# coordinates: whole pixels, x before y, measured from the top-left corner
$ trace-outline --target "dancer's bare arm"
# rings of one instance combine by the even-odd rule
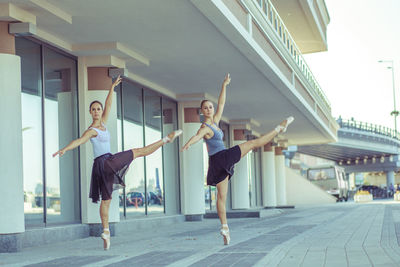
[[[218,107],[213,119],[214,119],[214,122],[218,125],[223,113],[226,97],[226,86],[229,85],[229,84],[231,80],[229,72],[225,77],[219,97],[218,102]]]
[[[210,134],[210,132],[213,132],[208,127],[202,126],[195,135],[191,137],[187,143],[181,148],[181,152],[185,151],[186,150],[192,145],[196,143],[203,138],[208,134]]]
[[[55,155],[63,156],[64,153],[77,147],[85,143],[91,138],[97,135],[97,133],[96,131],[92,129],[89,129],[85,131],[81,137],[72,141],[65,147],[61,149],[53,154],[53,157],[57,156]]]
[[[112,103],[112,101],[114,89],[122,80],[122,77],[121,79],[119,75],[116,80],[114,82],[110,88],[108,95],[105,102],[105,105],[102,117],[102,121],[105,123],[107,122],[109,113],[111,109]]]

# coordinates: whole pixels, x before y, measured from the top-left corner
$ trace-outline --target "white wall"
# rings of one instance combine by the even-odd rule
[[[0,54],[0,124],[2,127],[0,133],[0,194],[1,198],[0,213],[0,234],[19,233],[25,231],[24,220],[23,168],[22,164],[23,160],[22,155],[22,135],[21,102],[21,70],[20,57],[15,55],[5,54]]]
[[[310,205],[336,203],[336,198],[327,193],[304,178],[293,170],[289,168],[285,167],[286,181],[286,189],[287,205]]]

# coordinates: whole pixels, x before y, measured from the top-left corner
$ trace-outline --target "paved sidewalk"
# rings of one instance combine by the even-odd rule
[[[219,224],[218,219],[207,219],[201,222],[185,222],[166,227],[161,226],[150,231],[134,230],[112,238],[111,250],[103,252],[101,239],[94,237],[26,249],[18,253],[0,254],[0,265],[11,266],[173,266],[310,266],[400,266],[400,204],[388,201],[366,204],[346,203],[309,207],[299,207],[272,217],[262,218],[229,219],[232,240],[230,246],[223,246],[222,239],[218,232]]]

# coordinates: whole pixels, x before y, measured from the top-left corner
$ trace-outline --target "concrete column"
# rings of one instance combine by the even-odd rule
[[[179,206],[179,183],[180,185],[179,176],[179,169],[173,164],[169,164],[172,160],[170,159],[177,159],[178,153],[177,143],[172,143],[174,144],[167,145],[163,147],[164,166],[164,184],[165,214],[169,215],[180,214]],[[163,130],[164,136],[171,132],[177,128],[173,118],[176,118],[176,107],[174,103],[171,103],[171,106],[163,104]]]
[[[78,72],[79,94],[79,104],[80,124],[81,134],[86,130],[91,123],[92,119],[89,113],[89,106],[92,101],[97,100],[104,104],[109,89],[112,83],[112,79],[108,75],[108,67],[87,67],[85,58],[78,58]],[[100,201],[96,204],[89,198],[91,175],[92,167],[94,158],[91,143],[89,142],[81,146],[80,154],[81,162],[81,197],[82,201],[81,205],[82,219],[82,223],[90,224],[93,229],[91,229],[93,235],[97,235],[101,229],[101,221],[99,211]],[[116,93],[114,93],[112,108],[109,115],[108,121],[106,126],[111,136],[111,153],[116,153],[118,149],[117,142],[117,116]],[[109,223],[119,222],[119,194],[117,189],[112,193],[112,199],[109,212]]]
[[[279,206],[283,206],[287,204],[286,191],[286,186],[285,165],[285,158],[282,152],[283,148],[279,147],[275,148],[275,169],[276,183],[276,187],[277,205]]]
[[[248,159],[249,155],[245,155],[235,166],[235,172],[231,180],[232,202],[232,209],[247,209],[250,207],[249,190],[249,176],[248,169],[252,166],[249,166]],[[246,141],[243,129],[234,129],[233,132],[234,141],[233,142],[233,146],[237,145]]]
[[[390,188],[391,183],[394,187],[395,186],[394,171],[387,171],[386,174],[387,187],[388,191]]]
[[[262,154],[262,185],[263,207],[274,207],[277,205],[276,194],[276,184],[275,161],[275,157],[274,146],[273,148],[270,143],[264,146]]]
[[[8,34],[8,23],[0,21],[0,120],[2,127],[0,134],[0,147],[2,152],[0,155],[0,194],[1,198],[0,213],[0,252],[14,252],[19,251],[22,247],[22,237],[21,233],[25,232],[24,217],[24,200],[23,177],[22,132],[21,101],[21,66],[20,57],[15,55],[15,48],[14,37]]]
[[[182,213],[186,216],[186,220],[191,221],[195,221],[202,220],[205,209],[205,179],[206,173],[204,167],[204,161],[208,157],[203,153],[207,153],[204,149],[202,140],[191,146],[190,149],[182,153],[180,158],[181,162],[181,201]],[[183,128],[183,134],[180,140],[180,145],[183,146],[198,130],[201,124],[200,121],[200,116],[198,113],[200,102],[196,103],[179,103],[179,123],[182,130]]]

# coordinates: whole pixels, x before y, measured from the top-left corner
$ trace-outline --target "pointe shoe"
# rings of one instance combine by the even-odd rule
[[[294,117],[292,116],[288,117],[286,120],[286,124],[285,126],[279,125],[275,128],[275,132],[276,131],[279,133],[283,132],[282,133],[286,132],[288,126],[294,121]]]
[[[164,137],[164,143],[172,143],[175,139],[176,138],[182,134],[184,132],[180,129],[177,130],[173,132],[173,136],[171,137],[168,136]]]
[[[221,228],[220,231],[220,233],[223,237],[224,245],[229,245],[230,241],[230,236],[229,229],[227,228]]]
[[[110,246],[110,233],[107,234],[103,232],[101,235],[102,240],[103,238],[104,244],[104,250],[109,250]]]

